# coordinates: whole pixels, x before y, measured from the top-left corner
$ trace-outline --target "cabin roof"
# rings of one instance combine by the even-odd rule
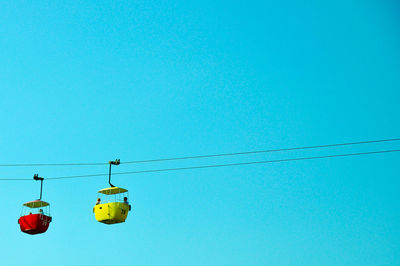
[[[31,208],[36,208],[43,207],[51,205],[50,204],[44,201],[40,200],[33,200],[35,201],[31,201],[23,204],[25,206]]]
[[[108,187],[110,188],[105,188],[98,191],[100,193],[107,195],[111,195],[127,192],[128,190],[123,188],[117,187]]]

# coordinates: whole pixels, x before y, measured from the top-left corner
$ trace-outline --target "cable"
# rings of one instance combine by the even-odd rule
[[[231,156],[262,153],[276,152],[285,151],[300,150],[311,149],[322,148],[342,146],[357,145],[362,144],[366,144],[382,142],[386,142],[399,141],[400,138],[394,138],[396,139],[373,140],[368,141],[352,142],[348,143],[330,144],[323,145],[309,146],[289,148],[285,148],[265,150],[254,151],[250,151],[231,153],[227,153],[208,155],[201,155],[182,157],[169,158],[155,159],[145,160],[139,161],[121,162],[121,164],[129,164],[144,163],[153,162],[166,161],[179,160],[194,159],[205,158],[216,157]]]
[[[21,167],[40,166],[90,166],[103,165],[107,165],[110,163],[98,163],[100,162],[94,163],[85,162],[81,163],[29,163],[11,164],[0,164],[0,167]]]
[[[182,160],[208,158],[216,157],[233,156],[253,154],[265,153],[287,151],[313,149],[343,146],[357,145],[366,144],[387,142],[400,141],[400,138],[395,138],[391,139],[373,140],[355,142],[341,143],[321,145],[286,148],[252,151],[247,151],[231,153],[225,153],[206,155],[199,155],[180,157],[165,158],[155,159],[141,160],[122,162],[119,164],[136,164],[154,162],[156,162]],[[108,162],[83,162],[79,163],[31,163],[9,164],[0,164],[0,167],[18,167],[41,166],[91,166],[108,165]]]
[[[385,153],[400,152],[400,149],[390,150],[374,151],[354,153],[340,154],[329,155],[309,157],[292,158],[272,160],[235,163],[210,165],[196,166],[173,168],[155,169],[125,172],[114,173],[113,175],[117,175],[136,174],[157,172],[176,171],[182,170],[199,169],[209,168],[226,167],[245,165],[273,163],[295,161],[307,160],[322,159],[340,157],[356,156],[372,154],[380,154]],[[82,178],[86,177],[107,176],[107,174],[91,174],[87,175],[65,176],[55,177],[51,177],[45,179],[47,180],[58,180],[63,179]]]

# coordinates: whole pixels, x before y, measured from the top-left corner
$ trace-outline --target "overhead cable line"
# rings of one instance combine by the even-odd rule
[[[81,163],[25,163],[7,164],[0,164],[0,167],[23,167],[42,166],[91,166],[104,165],[108,165],[108,162],[102,163],[98,162],[96,163],[85,162]]]
[[[179,167],[175,168],[153,169],[135,171],[114,173],[113,175],[140,174],[145,173],[163,172],[184,170],[199,169],[210,168],[227,167],[247,165],[263,164],[284,162],[295,161],[311,160],[318,159],[323,159],[339,157],[359,156],[363,155],[378,154],[389,153],[400,152],[400,149],[396,149],[394,150],[388,150],[374,151],[353,153],[339,154],[328,155],[308,157],[291,158],[271,160],[258,161],[248,162],[244,162],[224,164],[204,165],[199,166]],[[66,179],[83,178],[90,177],[107,176],[106,172],[101,174],[97,174],[79,175],[71,176],[49,177],[45,180],[55,180]],[[32,180],[30,179],[0,179],[0,181],[19,180]]]
[[[400,138],[393,138],[391,139],[371,140],[355,142],[340,143],[310,146],[295,147],[289,148],[283,148],[263,150],[253,151],[247,151],[231,153],[225,153],[205,155],[199,155],[179,157],[153,159],[130,161],[122,162],[119,164],[135,164],[155,162],[169,161],[184,160],[193,159],[210,158],[217,157],[234,156],[265,153],[300,150],[314,149],[334,147],[345,146],[357,145],[388,142],[400,141]],[[0,167],[14,167],[47,166],[93,166],[108,165],[108,162],[79,162],[77,163],[34,163],[0,164]]]
[[[373,140],[367,141],[353,142],[345,143],[331,144],[311,146],[296,147],[288,148],[271,149],[267,150],[252,151],[248,151],[232,153],[226,153],[207,155],[201,155],[181,157],[169,158],[155,159],[136,161],[125,162],[121,162],[121,164],[129,164],[144,163],[153,162],[166,161],[181,160],[192,159],[207,158],[216,157],[231,156],[244,155],[262,153],[278,152],[285,151],[301,150],[310,149],[324,148],[342,146],[366,144],[384,142],[388,142],[399,141],[400,138],[394,138],[396,139]]]

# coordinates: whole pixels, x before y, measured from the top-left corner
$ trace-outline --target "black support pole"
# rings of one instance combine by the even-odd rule
[[[42,196],[43,181],[44,179],[43,177],[39,177],[38,174],[35,174],[33,178],[35,179],[33,180],[40,181],[41,181],[40,193],[40,197],[39,200],[41,200]]]
[[[116,159],[115,161],[109,161],[109,183],[111,187],[116,187],[112,184],[111,183],[111,166],[114,165],[119,165],[120,163],[120,159]]]
[[[43,183],[43,179],[41,179],[41,184],[40,195],[40,199],[39,197],[40,201],[42,197],[42,191]]]
[[[115,187],[113,186],[115,185],[111,184],[111,169],[112,163],[110,163],[109,166],[109,183],[111,187]]]

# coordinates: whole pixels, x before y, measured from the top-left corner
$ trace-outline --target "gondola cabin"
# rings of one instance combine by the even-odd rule
[[[108,224],[123,223],[126,219],[131,208],[128,202],[128,190],[118,187],[110,187],[98,191],[98,198],[96,204],[93,209],[95,216],[96,220],[102,223]]]
[[[40,200],[37,200],[25,203],[24,202],[20,218],[18,220],[19,225],[22,232],[33,235],[36,234],[40,234],[46,232],[52,219],[50,215],[50,204],[44,201]]]

